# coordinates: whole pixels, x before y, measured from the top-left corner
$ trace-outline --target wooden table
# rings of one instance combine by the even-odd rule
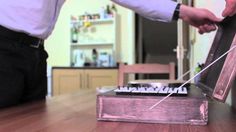
[[[95,91],[87,90],[72,94],[66,95],[50,98],[45,102],[36,102],[15,107],[0,110],[0,132],[10,132],[14,131],[21,132],[42,131],[51,132],[236,132],[236,111],[230,108],[228,105],[220,103],[209,103],[209,122],[207,126],[176,125],[170,124],[152,124],[138,123],[116,122],[104,122],[96,120],[96,95]]]

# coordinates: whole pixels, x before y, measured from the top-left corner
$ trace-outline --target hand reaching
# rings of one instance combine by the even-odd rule
[[[223,10],[222,15],[223,17],[232,16],[235,14],[236,14],[236,0],[226,0],[226,5],[224,11]]]
[[[200,34],[202,34],[206,32],[210,32],[216,30],[216,23],[220,22],[222,19],[216,17],[213,13],[206,9],[202,9],[190,7],[185,5],[181,5],[180,10],[180,18],[184,21],[193,26],[198,28]]]

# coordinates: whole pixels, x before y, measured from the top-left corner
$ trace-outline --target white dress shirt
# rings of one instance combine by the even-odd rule
[[[61,8],[65,0],[0,0],[0,25],[6,27],[15,31],[24,32],[28,34],[39,38],[46,39],[51,33],[54,27],[59,14]],[[143,16],[149,19],[154,20],[169,22],[172,20],[173,14],[176,7],[177,3],[171,0],[111,0],[123,6],[131,9]]]
[[[65,0],[0,0],[0,25],[13,30],[15,31],[24,32],[32,36],[38,37],[39,38],[46,39],[51,33],[55,25],[55,23],[59,14],[60,9],[62,6]]]
[[[176,8],[177,4],[178,3],[171,0],[111,0],[114,1],[116,3],[125,7],[133,10],[144,17],[145,17],[152,20],[159,21],[169,22],[172,21],[173,16],[175,8]]]

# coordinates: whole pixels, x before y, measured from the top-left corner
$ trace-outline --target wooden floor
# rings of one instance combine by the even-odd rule
[[[4,109],[0,110],[0,132],[236,132],[236,112],[227,105],[219,103],[209,103],[209,122],[207,126],[176,125],[170,124],[150,124],[138,123],[116,122],[104,122],[96,120],[96,95],[95,91],[81,91],[81,92],[74,94],[51,98],[50,98],[45,102],[37,102],[20,106]]]

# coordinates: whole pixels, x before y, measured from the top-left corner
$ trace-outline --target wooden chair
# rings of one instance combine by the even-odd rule
[[[148,74],[169,74],[169,79],[174,80],[175,78],[175,63],[171,62],[168,64],[134,64],[130,65],[120,64],[119,67],[119,78],[118,82],[119,86],[120,86],[124,85],[124,81],[126,73],[127,74],[133,74],[137,73]]]

